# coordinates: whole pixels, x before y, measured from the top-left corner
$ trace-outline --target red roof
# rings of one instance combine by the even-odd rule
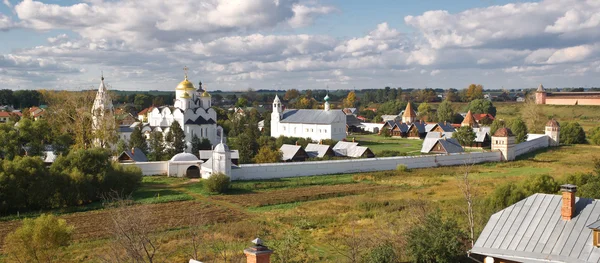
[[[490,114],[483,113],[481,114],[473,114],[473,118],[474,117],[476,121],[480,121],[482,119],[487,116],[489,119],[493,121],[495,118]]]
[[[149,107],[145,109],[144,109],[137,114],[139,115],[144,115],[153,110],[155,108],[152,106],[150,107]]]
[[[0,111],[0,117],[10,117],[11,114],[8,112],[4,111]]]

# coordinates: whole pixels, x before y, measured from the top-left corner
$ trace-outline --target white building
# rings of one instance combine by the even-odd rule
[[[273,112],[271,116],[271,137],[277,137],[281,136],[309,138],[315,141],[326,139],[343,140],[346,136],[346,115],[342,110],[336,109],[330,109],[329,100],[328,96],[325,97],[324,109],[287,109],[283,111],[280,99],[276,96],[273,103]]]
[[[149,138],[150,133],[155,131],[162,132],[165,136],[174,120],[178,122],[184,131],[187,145],[186,152],[191,152],[191,142],[194,136],[196,136],[201,139],[206,138],[210,140],[211,144],[216,145],[219,141],[220,134],[217,133],[218,128],[217,123],[217,115],[215,110],[211,108],[211,96],[207,91],[202,89],[202,83],[199,83],[199,88],[196,90],[193,84],[189,81],[186,74],[185,78],[176,88],[176,99],[173,107],[166,107],[168,106],[154,108],[148,113],[147,122],[142,124],[142,132]]]

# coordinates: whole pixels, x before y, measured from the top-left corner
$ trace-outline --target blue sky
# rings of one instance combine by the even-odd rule
[[[470,83],[481,83],[487,88],[532,88],[542,83],[548,87],[583,86],[599,86],[600,58],[600,2],[591,0],[502,1],[498,0],[424,1],[294,0],[207,0],[203,1],[181,0],[162,1],[156,0],[23,1],[3,0],[0,9],[0,88],[23,89],[67,89],[72,90],[97,86],[100,71],[104,71],[107,82],[115,89],[132,90],[172,90],[181,79],[183,65],[190,68],[189,78],[196,83],[200,80],[210,89],[233,90],[257,89],[322,88],[328,86],[335,89],[395,87],[418,88],[428,87],[451,88],[464,88]]]

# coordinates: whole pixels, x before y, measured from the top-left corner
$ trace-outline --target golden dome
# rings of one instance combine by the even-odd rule
[[[201,97],[211,97],[211,95],[206,91],[204,91],[201,95]]]
[[[187,98],[185,99],[190,98],[192,97],[188,94],[190,93],[185,92],[182,97],[183,98]]]
[[[188,81],[187,76],[186,76],[184,80],[178,84],[179,85],[175,88],[178,90],[195,90],[195,89],[192,83]]]

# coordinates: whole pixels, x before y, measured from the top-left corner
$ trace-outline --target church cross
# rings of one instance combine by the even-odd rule
[[[186,66],[184,66],[183,71],[184,69],[185,77],[187,80],[187,73],[189,68]]]

